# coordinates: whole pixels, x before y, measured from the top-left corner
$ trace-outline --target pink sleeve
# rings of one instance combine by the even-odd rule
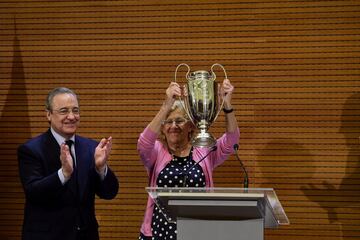
[[[227,132],[222,135],[217,141],[217,145],[216,156],[214,157],[213,164],[213,169],[215,168],[224,162],[230,155],[234,153],[234,144],[238,144],[240,135],[239,127],[236,132]]]
[[[152,168],[156,160],[156,158],[151,156],[154,156],[156,150],[155,145],[156,141],[158,137],[157,133],[154,132],[147,127],[146,127],[142,133],[140,134],[137,145],[137,149],[139,153],[141,159],[140,159],[143,163],[148,171],[149,172]]]

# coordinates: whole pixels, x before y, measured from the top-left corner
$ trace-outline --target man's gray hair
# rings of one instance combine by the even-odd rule
[[[51,111],[52,109],[52,105],[53,99],[56,95],[61,94],[70,94],[76,97],[77,101],[79,102],[79,101],[78,97],[74,91],[68,88],[64,87],[58,87],[56,88],[55,88],[49,92],[45,102],[45,106],[46,110]]]

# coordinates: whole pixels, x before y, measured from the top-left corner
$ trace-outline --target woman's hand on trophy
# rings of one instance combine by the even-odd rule
[[[172,105],[176,99],[176,98],[181,96],[181,89],[179,84],[175,82],[171,82],[168,87],[166,91],[166,102]]]
[[[188,96],[188,93],[186,85],[183,85],[182,90],[182,94],[185,98],[186,97]]]
[[[233,91],[234,91],[234,87],[231,83],[229,79],[224,79],[223,84],[222,82],[222,86],[221,88],[224,100],[224,102],[229,104],[231,103],[231,99]]]

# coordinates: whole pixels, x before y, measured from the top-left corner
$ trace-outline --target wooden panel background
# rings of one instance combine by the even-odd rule
[[[2,240],[20,238],[24,199],[17,172],[16,148],[20,143],[48,129],[43,104],[48,91],[57,86],[66,86],[75,89],[81,98],[82,120],[79,134],[96,139],[110,135],[115,139],[110,164],[121,181],[120,194],[112,202],[97,200],[97,215],[100,223],[101,239],[137,239],[147,195],[144,190],[147,182],[146,174],[136,152],[136,143],[138,135],[159,109],[168,83],[173,80],[175,68],[179,63],[186,62],[195,70],[208,70],[213,63],[223,63],[236,90],[233,100],[241,132],[239,154],[249,170],[251,187],[274,187],[292,224],[275,230],[266,230],[266,239],[318,240],[360,239],[360,176],[359,163],[360,107],[360,2],[356,0],[303,0],[227,0],[223,1],[207,0],[163,0],[94,1],[0,0],[0,140],[0,236]],[[241,187],[243,175],[233,155],[227,162],[216,170],[215,181],[217,187]],[[210,130],[217,136],[223,131],[223,113]],[[223,77],[219,69],[219,81]]]

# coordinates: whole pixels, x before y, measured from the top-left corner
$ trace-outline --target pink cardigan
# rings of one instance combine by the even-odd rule
[[[147,127],[140,135],[137,146],[141,159],[149,175],[149,184],[152,188],[156,186],[156,180],[159,173],[173,158],[167,149],[158,139],[158,134],[154,132]],[[203,169],[206,181],[206,187],[214,187],[212,173],[214,169],[225,161],[233,151],[233,146],[238,143],[240,133],[238,128],[237,131],[233,133],[225,133],[216,141],[217,149],[207,157],[199,164]],[[154,203],[152,199],[148,196],[147,206],[145,212],[144,219],[141,228],[141,232],[146,236],[152,236],[151,225]],[[193,153],[193,158],[195,162],[199,161],[209,150],[208,148],[194,148]]]

